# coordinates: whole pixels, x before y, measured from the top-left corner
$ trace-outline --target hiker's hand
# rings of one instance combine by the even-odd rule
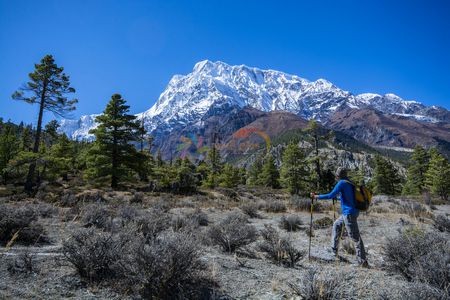
[[[313,192],[311,192],[310,195],[311,198],[315,200],[316,199],[319,197]]]

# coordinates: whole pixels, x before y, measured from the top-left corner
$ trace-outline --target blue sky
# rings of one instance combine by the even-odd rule
[[[58,64],[64,67],[77,91],[78,105],[74,116],[101,112],[113,93],[121,93],[131,107],[131,113],[141,112],[151,107],[174,74],[188,74],[196,63],[202,59],[220,60],[230,64],[242,64],[292,73],[311,80],[326,78],[343,89],[353,92],[395,93],[403,98],[450,108],[450,1],[277,1],[231,0],[227,1],[123,0],[80,0],[76,1],[50,0],[29,1],[21,0],[0,0],[0,117],[17,122],[36,123],[37,107],[11,100],[11,94],[27,80],[27,75],[45,54],[53,54]],[[46,121],[54,117],[47,114]]]

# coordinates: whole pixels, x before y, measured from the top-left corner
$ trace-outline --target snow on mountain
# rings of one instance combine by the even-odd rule
[[[59,122],[60,127],[58,129],[59,132],[64,132],[69,138],[77,140],[91,140],[95,137],[91,134],[89,134],[89,130],[97,127],[97,125],[94,118],[100,114],[93,114],[91,115],[87,115],[81,116],[79,120],[63,119]]]
[[[341,89],[325,79],[320,79],[312,81],[296,76],[273,70],[264,70],[248,67],[244,65],[232,66],[219,61],[215,62],[204,60],[195,65],[192,72],[186,75],[175,75],[154,105],[147,111],[137,114],[138,119],[144,118],[145,128],[150,132],[156,130],[169,131],[175,127],[196,123],[201,125],[201,121],[207,112],[214,108],[227,107],[241,107],[250,106],[263,111],[285,110],[299,115],[307,119],[313,118],[320,121],[325,121],[337,110],[342,107],[360,108],[369,107],[391,114],[398,114],[409,116],[426,121],[431,120],[426,114],[425,106],[415,101],[406,101],[393,94],[380,95],[367,93],[354,96],[349,92]],[[87,131],[95,125],[92,116],[84,116],[77,121],[63,120],[59,129],[75,139],[88,138]]]

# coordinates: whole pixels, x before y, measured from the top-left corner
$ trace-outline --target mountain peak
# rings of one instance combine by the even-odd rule
[[[356,96],[339,88],[329,81],[322,78],[312,81],[293,75],[274,70],[265,70],[244,65],[232,66],[220,61],[203,60],[195,64],[192,73],[184,75],[174,75],[156,102],[150,109],[137,115],[144,120],[146,129],[150,132],[156,131],[167,132],[188,124],[201,124],[203,119],[209,115],[233,109],[249,106],[265,112],[284,110],[298,115],[307,119],[314,119],[325,122],[338,110],[347,107],[355,109],[372,108],[387,114],[398,114],[418,119],[422,119],[432,113],[437,120],[447,120],[449,112],[444,109],[438,112],[432,111],[418,102],[405,101],[397,95],[391,94],[382,95],[366,93]],[[88,123],[92,125],[92,117],[85,121],[81,120],[77,123],[66,122],[72,134],[67,134],[75,138],[81,138],[73,135],[79,132],[75,129],[83,127],[80,123]]]

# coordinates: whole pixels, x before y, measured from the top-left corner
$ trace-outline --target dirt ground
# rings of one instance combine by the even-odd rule
[[[376,291],[382,289],[398,289],[409,284],[398,275],[391,274],[384,269],[383,246],[387,237],[394,236],[405,226],[414,226],[428,230],[434,230],[432,219],[428,216],[441,214],[446,216],[450,215],[450,205],[446,204],[436,205],[417,215],[404,213],[397,209],[398,205],[410,200],[383,196],[375,197],[373,206],[368,213],[361,213],[358,219],[361,235],[363,239],[371,268],[365,269],[358,266],[355,255],[347,253],[342,246],[340,250],[341,260],[336,260],[328,251],[331,235],[331,226],[313,230],[313,236],[311,240],[311,260],[308,259],[309,237],[307,233],[310,221],[310,212],[295,210],[290,203],[290,197],[280,191],[269,191],[241,190],[230,198],[230,194],[220,191],[205,191],[206,196],[175,196],[162,194],[144,193],[140,195],[144,200],[140,203],[131,203],[133,198],[132,193],[106,191],[103,204],[112,205],[127,204],[144,211],[156,203],[168,202],[170,215],[176,216],[198,209],[207,214],[210,225],[199,227],[205,234],[211,224],[219,223],[229,211],[238,210],[241,203],[267,203],[273,201],[283,201],[288,210],[276,213],[259,210],[260,218],[249,218],[249,223],[259,231],[270,225],[277,229],[283,236],[287,236],[294,246],[306,255],[292,268],[274,264],[259,251],[257,246],[262,237],[244,249],[253,255],[245,255],[245,250],[234,254],[223,253],[220,248],[207,243],[203,246],[203,258],[217,283],[223,299],[300,299],[295,293],[293,288],[312,269],[331,274],[350,273],[356,277],[355,285],[371,286],[358,295],[358,299],[376,299]],[[50,244],[25,246],[18,244],[0,248],[0,299],[128,299],[126,295],[120,294],[108,285],[94,285],[86,282],[80,278],[75,269],[65,258],[62,253],[62,242],[69,237],[73,229],[81,226],[80,213],[72,213],[71,207],[62,207],[58,199],[33,199],[27,198],[19,200],[6,196],[0,198],[0,204],[7,203],[21,206],[51,201],[56,209],[53,216],[38,219],[44,227],[50,240]],[[302,220],[301,230],[294,232],[287,232],[278,226],[282,217],[290,214],[298,215]],[[11,267],[20,255],[26,252],[30,254],[33,262],[33,270],[29,272],[12,272]],[[314,221],[326,217],[333,218],[339,214],[333,212],[332,206],[328,205],[329,210],[313,213]]]

